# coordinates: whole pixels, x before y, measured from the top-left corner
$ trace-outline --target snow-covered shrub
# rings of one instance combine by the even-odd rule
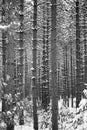
[[[30,113],[32,117],[33,109],[33,102],[28,100],[26,97],[26,100],[25,98],[23,102],[24,104],[24,110],[28,111],[26,112],[29,113]]]
[[[44,110],[40,111],[38,118],[39,116],[39,129],[42,130],[46,130],[48,128],[50,130],[51,130],[52,123],[51,122],[52,113],[51,110],[51,106],[49,106],[47,111]]]
[[[87,128],[87,92],[86,88],[83,92],[85,98],[82,99],[79,104],[79,107],[78,107],[74,116],[72,119],[71,123],[67,124],[67,126],[65,130],[86,130]]]
[[[65,105],[63,101],[64,100],[61,100],[58,102],[59,110],[58,109],[59,113],[58,124],[59,130],[87,130],[87,99],[85,98],[83,98],[80,102],[79,106],[76,110],[76,108],[70,108]],[[44,130],[48,129],[51,130],[52,128],[52,123],[51,121],[52,113],[51,111],[52,105],[50,105],[47,112],[43,110],[39,112],[39,130]],[[86,98],[87,92],[86,90],[82,92],[86,95],[85,96]]]
[[[52,110],[51,112],[52,106],[51,102],[50,104],[47,111],[44,110],[40,111],[38,116],[39,118],[39,129],[42,130],[46,130],[47,129],[51,130],[52,128],[52,124],[51,120],[52,116]],[[59,116],[58,120],[59,128],[62,130],[64,130],[62,129],[66,127],[64,126],[63,126],[67,119],[67,115],[69,111],[65,105],[63,101],[64,100],[59,100],[58,104],[59,114],[58,112]]]
[[[0,124],[0,130],[6,130],[7,126],[6,123],[3,122],[5,121],[1,121]]]

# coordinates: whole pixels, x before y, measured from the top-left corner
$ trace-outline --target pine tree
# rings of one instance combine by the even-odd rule
[[[47,14],[46,27],[46,79],[47,93],[47,106],[49,104],[50,100],[49,86],[49,52],[50,48],[49,50],[49,45],[50,39],[49,41],[50,33],[50,2],[51,1],[47,0],[46,5],[47,10]]]
[[[56,0],[52,0],[51,3],[52,4],[51,9],[51,29],[52,27],[51,34],[51,61],[52,59],[51,63],[51,67],[52,73],[51,71],[52,75],[52,130],[58,130],[58,96],[57,81],[57,60],[56,57],[57,59],[56,55],[57,53],[56,46],[56,34],[57,36],[56,31],[56,19],[57,11],[56,13],[57,9],[56,6],[57,8],[57,1]]]
[[[36,101],[37,97],[37,68],[36,70],[37,64],[37,59],[36,61],[37,57],[37,0],[34,0],[34,5],[33,9],[34,7],[33,14],[33,66],[32,71],[33,77],[32,75],[33,89],[32,87],[33,91],[32,89],[33,93],[33,113],[34,127],[35,130],[38,130],[38,124],[37,109],[37,105]]]
[[[38,52],[38,81],[37,79],[38,83],[38,97],[41,101],[41,95],[42,91],[41,88],[42,90],[41,85],[41,51],[39,47]]]
[[[66,104],[67,89],[67,45],[63,47],[63,61],[64,59],[63,63],[64,61],[63,66],[64,66],[63,71],[63,78],[64,76],[63,81],[63,95],[64,93],[63,98]]]
[[[84,31],[83,29],[84,33],[84,63],[85,61],[84,68],[84,83],[87,84],[87,43],[86,42],[87,40],[86,35],[87,37],[86,32],[86,27],[87,29],[86,23],[87,19],[86,15],[87,1],[85,1],[83,5],[83,27]]]
[[[27,55],[27,51],[25,47],[25,96],[26,98],[29,94],[29,88],[30,90],[29,86],[30,88],[29,84],[28,79],[29,81],[28,72],[28,66]]]
[[[73,72],[72,61],[73,63],[72,57],[73,59],[72,52],[72,41],[71,43],[71,60],[70,58],[71,62],[71,89],[72,101],[72,106],[73,108],[73,103],[74,93],[72,92],[74,92],[73,88],[74,90],[73,85]]]
[[[80,106],[79,105],[79,103],[81,99],[81,85],[80,76],[81,78],[80,71],[80,63],[81,65],[80,60],[81,60],[80,57],[80,26],[79,21],[80,23],[79,18],[79,0],[77,0],[76,3],[76,107]]]
[[[25,97],[24,92],[23,77],[23,59],[24,45],[24,39],[23,41],[24,33],[24,27],[23,29],[24,25],[23,24],[24,16],[23,11],[24,13],[24,0],[20,0],[19,5],[19,22],[20,20],[19,33],[18,31],[19,35],[19,49],[18,47],[20,57],[19,62],[18,66],[19,64],[19,74],[18,72],[19,80],[19,86],[22,96],[22,98]]]
[[[49,56],[48,58],[49,54],[48,51],[49,45],[48,44],[49,40],[48,42],[49,30],[49,26],[48,28],[49,24],[49,20],[48,22],[49,19],[46,20],[46,17],[48,17],[46,13],[48,10],[46,12],[46,2],[43,6],[43,55],[42,59],[43,63],[42,68],[43,66],[42,70],[43,68],[42,75],[42,105],[45,110],[46,110],[49,103],[49,72],[48,68],[49,70],[48,66],[49,68],[48,64],[48,60]]]
[[[46,101],[46,17],[45,19],[46,11],[45,5],[46,6],[44,3],[43,8],[43,51],[42,64],[42,105],[44,109],[47,107],[46,104],[47,106]]]
[[[8,33],[4,30],[2,30],[2,62],[3,72],[2,70],[3,81],[6,82],[6,33]],[[5,24],[6,23],[5,18],[5,0],[2,0],[2,17],[1,15],[2,19],[2,23]],[[5,102],[4,95],[6,91],[5,86],[3,86],[3,93],[2,97],[3,95],[2,106],[2,111],[5,111],[6,109]]]
[[[3,55],[2,53],[3,57],[3,79],[5,83],[6,79],[6,31],[2,30],[2,51]],[[2,3],[2,23],[5,24],[6,23],[5,18],[5,0],[3,0]]]
[[[19,65],[18,63],[19,67],[19,74],[18,72],[19,80],[19,86],[21,94],[21,98],[22,100],[25,96],[25,91],[24,93],[25,89],[24,91],[23,77],[23,61],[24,47],[24,39],[23,41],[24,37],[24,25],[23,27],[24,13],[23,15],[24,11],[24,0],[20,0],[19,5],[19,22],[20,20],[19,33],[18,31],[19,35],[19,49],[18,47],[20,59],[19,60]],[[24,120],[23,115],[24,117],[23,112],[23,108],[21,111],[20,109],[21,115],[19,117],[19,124],[22,125],[24,124]]]

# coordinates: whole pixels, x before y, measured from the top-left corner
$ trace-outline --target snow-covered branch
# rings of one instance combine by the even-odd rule
[[[20,23],[18,22],[14,22],[16,21],[12,22],[8,25],[0,25],[0,30],[6,30],[13,26],[18,25],[16,26],[20,26]]]
[[[0,25],[0,30],[7,30],[10,26],[11,25]]]

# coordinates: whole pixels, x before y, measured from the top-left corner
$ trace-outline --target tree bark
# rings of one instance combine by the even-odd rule
[[[57,56],[56,58],[57,52],[56,47],[57,49],[56,44],[56,34],[57,36],[56,31],[56,15],[57,15],[56,11],[57,1],[56,0],[52,0],[51,13],[51,25],[52,29],[51,30],[51,59],[52,57],[51,62],[52,77],[52,130],[58,130],[58,95],[57,80],[57,58],[56,60]]]
[[[33,95],[33,113],[34,125],[34,129],[37,130],[38,130],[38,124],[37,109],[37,105],[36,101],[37,97],[37,68],[36,70],[37,64],[37,59],[36,61],[37,57],[37,0],[34,0],[34,5],[33,20],[33,78],[32,76],[33,84],[33,89],[32,87]]]
[[[83,24],[84,34],[84,58],[85,62],[84,67],[84,83],[87,84],[87,42],[86,44],[87,40],[86,38],[87,34],[86,36],[87,31],[86,33],[87,26],[86,24],[87,20],[86,11],[87,6],[86,8],[87,2],[87,1],[86,1],[83,6],[84,10],[83,8],[84,11],[83,14],[84,12],[83,16],[84,14],[83,18],[83,22],[84,26]]]
[[[77,0],[76,3],[76,107],[80,106],[79,105],[79,103],[81,99],[81,89],[80,76],[80,31],[79,18],[79,0]]]
[[[43,51],[42,64],[42,106],[45,110],[47,107],[47,102],[46,97],[47,99],[46,94],[47,89],[46,91],[47,88],[46,83],[46,17],[45,19],[46,15],[45,17],[46,13],[46,6],[45,8],[46,4],[47,3],[44,3],[43,8]]]
[[[3,66],[2,73],[3,81],[6,82],[6,31],[4,30],[2,30],[2,68]],[[4,25],[6,21],[5,20],[5,0],[2,0],[2,22]],[[6,91],[5,86],[3,86],[3,90],[2,101],[2,111],[6,111],[5,98],[4,100],[5,89]]]
[[[24,47],[24,41],[23,40],[24,34],[23,21],[24,17],[23,13],[24,9],[24,0],[20,0],[19,7],[20,8],[19,17],[20,24],[19,29],[19,40],[20,38],[19,43],[19,51],[20,59],[19,63],[20,61],[19,66],[19,85],[20,89],[22,96],[21,94],[22,98],[26,96],[23,94],[25,94],[24,90],[23,77],[23,61]]]

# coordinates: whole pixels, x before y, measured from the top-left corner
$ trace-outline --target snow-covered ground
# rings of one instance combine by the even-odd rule
[[[34,130],[33,127],[21,125],[22,126],[16,126],[15,125],[14,130]]]
[[[74,105],[73,109],[71,105],[72,104],[72,100],[70,97],[69,102],[69,107],[64,103],[63,99],[60,99],[58,102],[59,111],[58,124],[59,130],[87,130],[87,99],[85,98],[84,98],[80,101],[79,108],[76,109],[76,98],[73,99],[73,103]],[[52,114],[51,110],[52,106],[50,102],[50,104],[47,112],[40,108],[39,110],[38,108],[38,114],[37,112],[38,118],[38,125],[39,129],[37,130],[52,130],[52,124],[51,120]],[[33,120],[32,107],[32,103],[27,103],[26,101],[25,105],[26,103],[27,109],[25,106],[24,113],[24,121],[25,123],[21,130],[25,130],[29,129],[29,130],[33,130]],[[17,114],[15,117],[15,130],[17,129],[18,130],[19,121],[18,116]],[[26,126],[26,129],[25,128]]]

